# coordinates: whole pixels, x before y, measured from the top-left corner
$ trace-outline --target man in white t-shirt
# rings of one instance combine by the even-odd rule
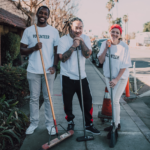
[[[80,105],[81,107],[81,100],[80,85],[78,68],[77,57],[77,53],[76,49],[79,45],[80,48],[79,53],[80,64],[83,93],[84,107],[85,113],[86,131],[97,135],[101,133],[93,126],[93,119],[92,115],[93,111],[92,102],[92,98],[91,93],[89,88],[89,84],[86,77],[85,68],[85,61],[87,57],[88,59],[92,52],[91,49],[91,45],[90,38],[87,36],[82,34],[83,30],[83,23],[81,19],[77,18],[74,18],[69,21],[67,21],[65,27],[64,26],[65,31],[69,30],[69,34],[66,35],[61,38],[58,45],[58,51],[59,57],[61,61],[61,72],[60,70],[62,85],[62,89],[64,105],[64,109],[66,114],[66,119],[68,122],[68,126],[67,130],[74,130],[74,125],[75,125],[73,120],[75,117],[72,111],[72,103],[73,95],[76,93],[79,99]]]
[[[49,18],[50,12],[49,8],[45,6],[40,6],[36,14],[38,19],[37,26],[40,41],[38,44],[35,28],[35,26],[33,25],[25,29],[21,41],[20,51],[22,55],[29,55],[29,58],[27,70],[27,78],[29,83],[30,97],[30,125],[26,131],[26,134],[32,134],[37,127],[38,127],[39,117],[39,98],[41,90],[41,84],[42,86],[42,90],[44,99],[45,107],[45,122],[49,135],[50,133],[51,128],[53,125],[53,120],[50,105],[48,94],[45,81],[44,74],[41,61],[39,49],[42,49],[42,51],[45,67],[46,75],[47,73],[48,83],[50,88],[51,96],[53,93],[53,84],[58,61],[59,58],[57,54],[57,47],[59,40],[59,34],[57,30],[51,26],[47,24],[47,19]],[[53,128],[51,134],[55,136],[56,132],[54,128]]]

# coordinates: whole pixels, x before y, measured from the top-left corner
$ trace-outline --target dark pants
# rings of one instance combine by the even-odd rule
[[[80,81],[78,80],[73,80],[66,76],[62,76],[62,90],[63,94],[64,108],[66,115],[67,115],[66,118],[68,122],[74,119],[75,117],[72,112],[72,102],[74,94],[77,93],[77,94],[79,101],[81,109],[82,109],[81,102],[80,84]],[[83,79],[82,80],[83,96],[84,106],[85,118],[86,126],[89,126],[93,121],[92,112],[93,114],[92,99],[92,98],[89,87],[89,84],[86,78],[85,78]]]

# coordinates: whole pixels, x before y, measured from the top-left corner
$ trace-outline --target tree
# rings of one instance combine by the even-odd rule
[[[35,21],[36,16],[36,12],[40,5],[41,7],[43,4],[50,8],[50,15],[48,21],[48,23],[52,26],[56,28],[61,32],[62,32],[63,24],[64,26],[63,22],[74,16],[74,12],[77,7],[78,6],[73,3],[74,0],[21,0],[23,1],[19,0],[16,1],[12,0],[8,0],[10,1],[15,5],[17,9],[21,10],[22,12],[28,16],[27,25],[28,26],[32,25],[32,24],[36,23],[36,19]]]
[[[50,9],[51,11],[50,16],[48,20],[48,23],[52,26],[56,28],[57,28],[61,33],[64,25],[64,23],[63,22],[73,17],[74,17],[74,13],[77,7],[77,5],[73,4],[71,4],[71,0],[45,0],[46,4]]]
[[[115,6],[116,4],[116,9],[117,17],[118,19],[118,5],[119,1],[118,0],[114,0],[115,4],[116,2]]]
[[[126,27],[127,29],[126,24],[128,21],[128,15],[124,15],[123,18],[124,23],[125,21],[125,38],[126,36]],[[127,30],[127,32],[128,32],[128,31]]]
[[[133,32],[129,34],[130,38],[131,39],[135,39],[136,34],[137,33]]]
[[[31,26],[29,25],[33,24],[35,15],[36,13],[36,11],[39,5],[44,1],[46,0],[39,0],[41,1],[37,0],[27,0],[29,1],[21,0],[7,0],[9,1],[15,6],[16,6],[17,9],[21,10],[23,14],[24,14],[28,17],[27,22],[27,26]]]
[[[114,0],[109,0],[109,2],[107,2],[106,7],[108,9],[109,13],[110,11],[114,6],[115,5]],[[106,20],[107,19],[109,23],[108,31],[109,29],[112,24],[112,19],[111,21],[112,17],[112,14],[108,13],[110,14],[107,14]]]
[[[109,11],[113,8],[115,4],[114,1],[115,0],[109,0],[111,1],[107,2],[106,7],[108,10]]]
[[[126,34],[125,39],[126,40],[130,40],[131,38],[132,37],[128,34]]]
[[[112,15],[111,14],[107,14],[106,19],[108,20],[109,24],[109,28],[107,29],[109,29],[112,23],[111,18],[112,20]]]
[[[150,32],[150,22],[148,22],[144,24],[144,27],[143,32]]]
[[[109,22],[112,18],[112,15],[111,14],[107,14],[106,18]]]
[[[105,38],[109,38],[108,32],[107,31],[103,31],[102,33],[102,37]]]
[[[128,22],[128,15],[124,15],[123,18],[123,20],[125,23]]]
[[[121,26],[122,28],[122,19],[120,18],[116,18],[116,20],[114,20],[113,19],[112,24],[117,24]]]

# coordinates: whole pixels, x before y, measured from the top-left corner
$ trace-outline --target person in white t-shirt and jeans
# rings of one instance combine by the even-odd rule
[[[57,52],[61,61],[61,68],[60,72],[62,85],[62,92],[64,105],[64,109],[66,114],[66,120],[68,121],[68,125],[67,130],[74,130],[74,125],[75,125],[73,120],[75,117],[72,111],[72,102],[74,94],[76,93],[78,97],[80,104],[80,108],[81,106],[81,100],[80,85],[78,67],[77,56],[77,52],[76,48],[80,45],[79,55],[80,63],[81,75],[83,91],[83,97],[85,113],[86,130],[87,132],[91,132],[96,135],[99,135],[100,133],[93,125],[93,121],[92,112],[93,114],[92,98],[90,90],[89,85],[85,71],[85,64],[86,58],[89,58],[92,52],[91,49],[91,45],[90,38],[82,33],[83,31],[83,23],[81,19],[79,18],[73,18],[68,21],[66,21],[66,23],[64,27],[64,32],[67,34],[60,38],[60,39]],[[69,32],[68,34],[66,33]]]
[[[47,19],[49,18],[50,12],[49,8],[45,6],[41,6],[37,11],[37,27],[40,40],[38,44],[35,28],[35,26],[33,25],[25,29],[21,40],[20,51],[22,55],[29,55],[28,65],[27,70],[27,77],[29,85],[30,95],[30,125],[26,131],[26,134],[32,134],[37,127],[38,127],[39,117],[39,99],[41,88],[41,84],[42,86],[42,90],[44,99],[45,113],[45,123],[49,134],[50,134],[51,127],[54,125],[51,110],[49,99],[44,76],[39,49],[42,49],[42,51],[45,67],[46,75],[47,73],[48,83],[50,88],[51,96],[53,93],[53,84],[57,67],[57,65],[59,58],[57,54],[57,47],[59,40],[59,35],[58,30],[47,24]],[[54,128],[53,128],[51,134],[55,136],[56,132]]]
[[[110,40],[104,41],[101,46],[100,50],[97,56],[99,60],[100,63],[103,64],[103,73],[105,77],[105,80],[107,88],[110,94],[110,87],[114,88],[113,89],[113,100],[114,114],[114,118],[115,122],[116,130],[118,130],[121,128],[120,123],[120,106],[119,101],[124,90],[126,86],[129,75],[129,70],[128,68],[132,66],[131,62],[129,49],[127,45],[127,44],[122,41],[119,40],[121,36],[122,32],[122,29],[120,25],[116,24],[115,24],[111,26],[109,31],[110,35]],[[110,49],[111,53],[111,59],[112,77],[112,81],[110,81],[109,59],[109,53],[108,49],[109,45],[111,45]],[[111,134],[112,126],[105,128],[104,131],[109,131],[107,138],[110,139]]]

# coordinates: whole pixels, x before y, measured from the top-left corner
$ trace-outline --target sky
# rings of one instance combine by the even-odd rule
[[[107,20],[106,19],[107,14],[109,13],[107,8],[106,7],[106,3],[110,0],[80,0],[79,3],[79,9],[77,13],[75,15],[83,20],[84,26],[84,30],[88,30],[86,31],[92,30],[92,32],[88,34],[98,35],[100,36],[103,30],[104,31],[108,31],[108,28],[109,24]],[[118,13],[118,17],[124,18],[123,17],[123,16],[128,14],[129,18],[128,25],[128,33],[135,32],[142,32],[144,23],[145,23],[150,21],[150,0],[119,0],[119,3],[115,3],[115,7],[109,12],[112,14],[113,14],[113,19],[116,19]],[[123,32],[123,36],[125,33],[124,34],[125,28],[125,24],[124,21],[122,25],[124,31]]]

